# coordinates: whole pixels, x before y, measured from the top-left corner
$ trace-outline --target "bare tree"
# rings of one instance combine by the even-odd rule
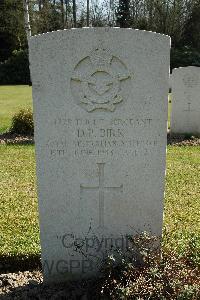
[[[24,13],[25,25],[25,29],[27,37],[27,41],[29,42],[29,39],[31,35],[31,28],[30,24],[29,11],[29,0],[24,0],[23,5],[24,3]]]
[[[38,1],[39,11],[41,11],[42,0],[40,0]]]
[[[61,10],[61,21],[62,27],[64,30],[65,26],[65,20],[64,5],[64,0],[60,0]]]
[[[73,19],[74,27],[76,28],[77,27],[76,14],[76,0],[73,0]]]
[[[68,29],[68,21],[69,7],[69,0],[65,0],[65,29],[67,27]]]
[[[89,27],[89,0],[87,0],[87,27]]]

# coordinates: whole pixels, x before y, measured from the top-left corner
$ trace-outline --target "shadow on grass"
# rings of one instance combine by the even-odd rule
[[[14,134],[7,132],[6,133],[0,134],[0,144],[13,145],[25,145],[34,144],[34,137],[31,135]]]
[[[191,134],[176,134],[170,135],[170,131],[168,131],[167,138],[167,144],[170,145],[187,146],[199,146],[200,144],[200,136],[194,136]]]
[[[24,255],[16,255],[18,256],[10,255],[0,255],[0,274],[17,272],[21,271],[25,271],[29,270],[30,271],[38,269],[42,270],[41,264],[40,255],[32,255],[28,256]]]

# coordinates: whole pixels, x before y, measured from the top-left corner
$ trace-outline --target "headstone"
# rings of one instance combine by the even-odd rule
[[[171,77],[172,93],[172,103],[171,120],[170,124],[171,134],[189,134],[200,135],[200,67],[189,66],[189,67],[178,68],[173,70]]]
[[[38,188],[42,258],[45,281],[59,281],[86,276],[93,276],[98,273],[102,260],[107,254],[119,247],[124,252],[128,242],[128,236],[145,231],[161,236],[162,228],[166,146],[168,81],[170,38],[160,34],[130,29],[108,28],[85,28],[60,31],[39,35],[30,39],[30,55],[33,90]]]

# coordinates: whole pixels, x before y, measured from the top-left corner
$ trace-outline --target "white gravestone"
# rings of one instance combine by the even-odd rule
[[[124,251],[128,243],[127,236],[146,230],[160,236],[162,231],[167,121],[167,102],[170,38],[160,34],[130,29],[108,28],[86,28],[61,31],[39,35],[30,39],[30,54],[33,89],[36,152],[42,259],[45,281],[60,281],[83,276],[92,276],[97,273],[102,260],[110,251],[119,247]]]
[[[170,127],[171,129],[171,134],[193,134],[200,135],[200,67],[189,66],[189,67],[178,68],[173,70],[171,77],[172,95],[172,106]]]

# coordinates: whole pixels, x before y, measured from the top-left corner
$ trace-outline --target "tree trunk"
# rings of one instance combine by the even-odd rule
[[[40,0],[38,1],[39,11],[41,11],[41,3],[42,5],[41,1],[43,0]]]
[[[24,0],[23,5],[24,3],[24,13],[25,25],[25,29],[27,37],[27,41],[29,42],[29,39],[31,35],[31,28],[30,24],[29,11],[29,0]]]
[[[89,27],[89,0],[87,0],[87,27]]]
[[[68,21],[68,14],[69,4],[69,0],[65,0],[65,29],[67,27],[68,29],[68,23],[67,25]]]
[[[65,23],[64,8],[64,1],[62,0],[60,0],[61,8],[61,20],[63,30],[65,27]]]
[[[73,20],[74,26],[76,29],[77,24],[76,23],[76,0],[73,0]]]

